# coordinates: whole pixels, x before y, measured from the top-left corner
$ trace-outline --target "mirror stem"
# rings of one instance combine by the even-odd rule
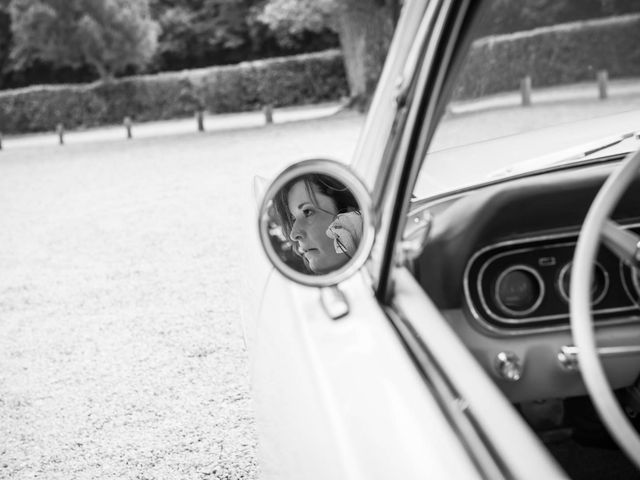
[[[339,319],[345,316],[349,313],[349,304],[343,292],[335,285],[333,286],[325,287],[320,289],[320,299],[323,307],[328,316],[332,319],[335,320]]]

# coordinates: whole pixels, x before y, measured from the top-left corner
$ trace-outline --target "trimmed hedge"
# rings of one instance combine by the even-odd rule
[[[84,85],[40,86],[0,92],[0,132],[7,134],[55,130],[57,123],[63,123],[67,129],[72,129],[121,123],[126,115],[139,122],[177,118],[194,115],[194,98],[210,113],[240,112],[254,110],[268,104],[278,107],[335,100],[348,95],[348,87],[340,50],[330,50],[325,52],[242,63],[237,65],[131,77],[104,83],[95,83]]]
[[[622,16],[563,24],[504,35],[485,37],[473,43],[468,62],[463,69],[454,94],[454,99],[470,99],[497,92],[517,90],[523,77],[529,75],[534,86],[546,86],[571,83],[595,79],[597,70],[607,70],[610,77],[640,76],[640,14]]]

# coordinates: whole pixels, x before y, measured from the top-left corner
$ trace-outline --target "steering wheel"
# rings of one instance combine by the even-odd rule
[[[604,372],[597,350],[591,308],[591,286],[593,271],[600,240],[628,265],[640,268],[640,237],[622,228],[609,218],[615,206],[634,178],[640,167],[640,149],[627,157],[612,173],[605,182],[593,202],[582,226],[574,256],[571,275],[570,296],[570,311],[572,336],[578,351],[580,370],[588,392],[603,422],[612,436],[640,470],[640,436],[631,423],[617,401]]]

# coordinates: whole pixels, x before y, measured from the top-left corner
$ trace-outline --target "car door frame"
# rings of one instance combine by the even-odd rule
[[[377,238],[379,250],[373,252],[373,261],[367,265],[376,281],[376,296],[385,309],[387,315],[418,369],[440,403],[443,413],[457,432],[484,478],[564,478],[564,473],[474,358],[408,270],[401,264],[402,254],[399,248],[408,214],[411,193],[428,146],[451,92],[453,77],[458,67],[459,52],[469,48],[469,36],[464,34],[479,11],[479,1],[442,1],[439,21],[420,45],[424,61],[418,63],[411,79],[403,78],[406,100],[397,111],[399,128],[396,136],[391,138],[384,166],[373,190],[387,193],[373,200],[381,214],[381,228]]]

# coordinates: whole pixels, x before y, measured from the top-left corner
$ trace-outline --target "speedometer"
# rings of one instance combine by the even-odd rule
[[[595,305],[599,303],[604,297],[607,292],[609,284],[608,274],[600,264],[596,263],[592,277],[591,288],[591,294],[592,304]],[[569,304],[570,298],[570,287],[572,262],[569,262],[562,268],[558,276],[557,285],[558,290],[564,300]]]
[[[503,271],[496,280],[495,292],[495,296],[497,304],[505,313],[515,315],[525,315],[535,310],[541,303],[544,292],[544,284],[539,274],[533,269],[524,265],[515,265]]]

